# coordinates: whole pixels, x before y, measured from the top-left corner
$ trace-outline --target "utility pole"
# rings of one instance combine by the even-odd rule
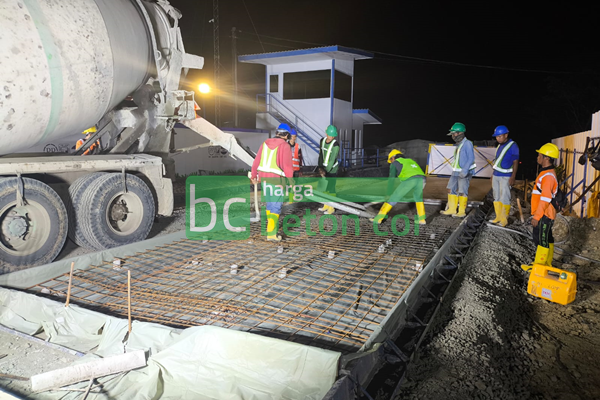
[[[213,0],[213,25],[214,47],[214,85],[215,89],[214,93],[215,111],[215,126],[219,127],[220,123],[220,100],[219,93],[221,92],[220,79],[220,61],[219,38],[219,19],[218,0]]]
[[[233,90],[234,100],[234,127],[238,127],[238,92],[237,69],[237,59],[236,38],[236,34],[235,36],[236,28],[232,26],[232,48],[233,70],[233,82],[234,86]]]

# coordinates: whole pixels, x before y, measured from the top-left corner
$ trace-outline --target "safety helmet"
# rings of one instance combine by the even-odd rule
[[[552,143],[548,143],[543,145],[540,149],[536,150],[537,152],[547,156],[554,159],[558,159],[559,155],[559,150],[557,146]]]
[[[509,131],[507,127],[503,125],[501,125],[496,127],[494,132],[493,137],[495,137],[509,133]]]
[[[456,132],[461,133],[465,133],[466,131],[466,127],[463,123],[457,122],[458,123],[454,123],[449,132],[448,135],[449,136]]]
[[[282,123],[278,126],[277,131],[278,132],[284,132],[291,133],[292,130],[289,125],[285,123]]]
[[[338,136],[337,128],[333,125],[329,125],[326,130],[326,132],[327,136],[336,137]]]
[[[96,127],[94,126],[92,127],[87,129],[82,132],[83,135],[86,135],[90,133],[96,133],[97,131]]]
[[[399,150],[395,149],[391,151],[388,156],[388,163],[390,163],[390,164],[395,160],[395,156],[397,155],[401,155],[403,153]]]
[[[291,130],[291,135],[293,136],[297,136],[297,132],[293,127]]]

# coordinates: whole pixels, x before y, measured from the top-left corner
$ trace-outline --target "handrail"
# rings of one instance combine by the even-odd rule
[[[309,119],[298,111],[294,109],[290,106],[285,104],[282,100],[270,94],[266,94],[270,99],[274,99],[274,100],[288,111],[295,117],[299,120],[303,122],[303,123],[317,134],[317,136],[321,137],[321,134],[319,133],[319,129],[316,128],[309,123]]]
[[[265,112],[268,113],[280,122],[288,122],[296,127],[300,137],[312,148],[318,152],[320,145],[316,138],[320,138],[322,137],[315,128],[305,121],[306,120],[298,116],[295,111],[286,105],[279,99],[269,94],[257,94],[257,112],[258,110],[258,100],[261,96],[265,98]],[[283,113],[268,100],[274,99],[276,103],[280,105],[288,113],[287,115]],[[286,121],[282,121],[275,115],[273,115],[274,112],[280,115]],[[308,128],[314,132],[312,135],[306,131],[305,127]]]

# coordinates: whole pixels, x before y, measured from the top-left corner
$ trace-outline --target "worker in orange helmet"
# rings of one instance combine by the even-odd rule
[[[521,265],[523,270],[530,272],[534,264],[551,266],[554,250],[554,241],[552,233],[552,228],[556,215],[556,210],[551,203],[558,190],[558,181],[555,169],[555,162],[559,156],[559,150],[557,146],[551,143],[547,143],[538,150],[537,163],[542,167],[536,180],[534,189],[531,198],[531,208],[532,218],[531,223],[533,227],[533,240],[537,247],[534,262],[529,265]]]

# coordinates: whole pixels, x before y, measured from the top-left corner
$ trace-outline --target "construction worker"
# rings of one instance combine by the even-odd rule
[[[299,143],[297,141],[297,131],[292,127],[291,134],[289,143],[291,148],[292,154],[292,162],[294,174],[294,177],[299,177],[301,165],[303,164],[302,153]]]
[[[269,183],[272,185],[286,185],[285,178],[293,179],[292,156],[291,151],[288,141],[291,135],[291,129],[288,124],[280,124],[277,129],[275,138],[271,138],[266,140],[259,149],[252,165],[251,178],[252,183],[255,185],[266,178],[271,178]],[[283,201],[283,196],[278,197],[270,195],[266,205],[267,219],[267,240],[272,241],[282,241],[281,236],[277,235],[279,215],[280,215]],[[263,195],[265,195],[265,191],[263,186]],[[273,181],[279,181],[277,184]]]
[[[464,124],[457,122],[451,128],[447,136],[451,136],[456,144],[452,166],[453,171],[447,186],[448,192],[448,202],[447,209],[439,213],[446,215],[451,215],[454,217],[463,218],[467,214],[465,213],[468,197],[468,191],[471,179],[474,174],[476,168],[473,143],[465,137],[466,129]]]
[[[511,189],[516,179],[516,175],[519,162],[519,149],[516,143],[507,137],[509,132],[507,126],[499,125],[495,130],[493,135],[499,144],[497,148],[493,167],[492,184],[494,200],[495,218],[489,222],[505,227],[508,223],[507,218],[509,214],[511,206]]]
[[[332,196],[336,196],[336,180],[338,169],[338,165],[339,145],[336,139],[338,135],[336,126],[329,125],[326,130],[326,137],[321,139],[320,144],[320,149],[318,161],[318,166],[321,176],[327,179],[327,187],[325,191]],[[324,211],[324,214],[332,214],[335,212],[335,208],[325,204],[319,211]]]
[[[559,156],[559,150],[557,146],[551,143],[547,143],[538,150],[537,163],[542,167],[535,182],[535,186],[531,196],[531,207],[533,232],[532,234],[533,240],[537,247],[535,257],[533,264],[520,266],[529,273],[535,264],[551,266],[554,250],[554,241],[552,233],[552,228],[556,215],[556,211],[554,207],[551,203],[558,190],[558,181],[554,165]]]
[[[91,138],[93,134],[97,132],[96,126],[94,126],[82,132],[83,135],[87,135],[83,139],[79,139],[76,143],[75,150],[79,150],[85,143],[87,141]],[[84,151],[83,155],[98,154],[100,150],[100,140],[96,140],[96,142],[92,144],[89,148]]]
[[[402,157],[402,152],[395,149],[388,154],[388,162],[390,166],[389,178],[398,178],[401,182],[391,196],[388,202],[384,203],[376,217],[370,221],[376,220],[379,225],[397,202],[402,201],[408,194],[412,192],[412,199],[415,200],[419,224],[426,224],[426,218],[425,209],[423,201],[423,191],[426,182],[426,178],[425,174],[418,164],[413,160],[408,158]]]

